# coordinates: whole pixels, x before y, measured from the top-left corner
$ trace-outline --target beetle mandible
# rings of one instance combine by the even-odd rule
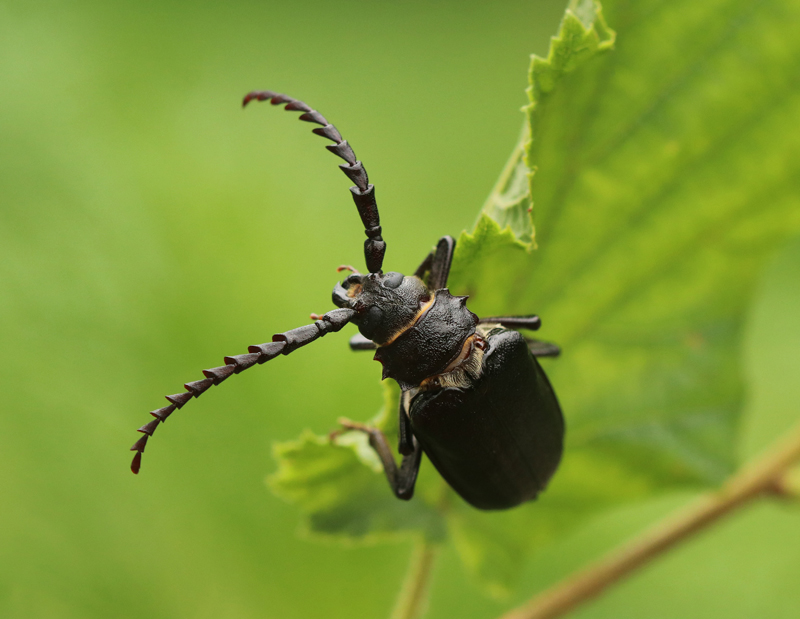
[[[536,357],[559,355],[557,345],[523,337],[517,329],[537,330],[541,323],[536,315],[477,318],[466,306],[467,297],[451,295],[446,285],[455,247],[454,238],[444,235],[411,276],[381,271],[385,250],[374,187],[350,145],[320,113],[298,99],[270,91],[254,91],[244,96],[243,107],[253,100],[284,104],[286,110],[302,112],[298,119],[320,125],[312,132],[335,142],[326,148],[346,161],[339,166],[355,185],[349,188],[366,232],[364,251],[368,273],[362,274],[352,267],[339,267],[352,273],[333,288],[332,301],[338,307],[321,316],[312,313],[314,323],[271,336],[270,342],[249,347],[249,353],[224,358],[225,365],[204,371],[205,379],[184,384],[186,392],[165,396],[170,405],[150,413],[155,419],[138,429],[143,435],[133,446],[132,471],[138,474],[145,445],[160,423],[190,400],[241,371],[297,349],[352,322],[361,332],[349,340],[352,350],[372,350],[383,367],[383,378],[394,378],[401,387],[398,448],[403,460],[398,467],[385,435],[374,427],[343,420],[343,428],[367,432],[370,444],[382,462],[390,487],[399,499],[411,499],[423,452],[453,489],[468,502],[479,509],[505,509],[533,499],[543,490],[559,464],[563,448],[564,422],[557,398]]]

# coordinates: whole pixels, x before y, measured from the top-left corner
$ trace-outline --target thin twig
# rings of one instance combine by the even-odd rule
[[[745,465],[726,482],[719,491],[705,497],[665,519],[630,542],[613,551],[597,562],[567,578],[534,598],[524,605],[505,614],[501,619],[554,619],[601,594],[606,589],[629,575],[636,569],[658,557],[667,550],[730,513],[757,498],[775,496],[785,472],[800,458],[800,424],[782,440],[777,441],[763,456]]]
[[[433,543],[423,537],[415,546],[405,580],[390,619],[418,619],[422,617],[427,608],[429,586],[432,574],[433,566],[438,549]]]

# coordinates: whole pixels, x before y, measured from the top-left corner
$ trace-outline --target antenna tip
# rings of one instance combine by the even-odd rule
[[[131,470],[134,474],[138,474],[140,469],[141,463],[141,452],[137,452],[134,457],[131,464]]]

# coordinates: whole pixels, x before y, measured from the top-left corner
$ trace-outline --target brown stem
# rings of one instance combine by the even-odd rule
[[[528,603],[505,614],[501,619],[553,619],[598,596],[609,587],[672,547],[726,515],[759,497],[774,496],[782,478],[792,464],[800,458],[800,424],[784,439],[779,441],[759,458],[745,465],[726,482],[719,491],[704,497],[663,520],[637,538],[610,553],[595,563],[576,573],[531,599]]]
[[[428,594],[432,571],[437,552],[437,548],[428,539],[422,538],[415,546],[405,580],[392,613],[391,619],[420,619],[427,609]]]

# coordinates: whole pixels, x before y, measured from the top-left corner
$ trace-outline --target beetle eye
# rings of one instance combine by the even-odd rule
[[[383,311],[377,306],[373,306],[358,320],[359,331],[367,338],[371,339],[375,332],[380,326],[383,320]]]
[[[395,289],[400,286],[404,278],[403,274],[396,272],[389,272],[384,275],[383,283],[382,281],[384,287],[392,289]]]

